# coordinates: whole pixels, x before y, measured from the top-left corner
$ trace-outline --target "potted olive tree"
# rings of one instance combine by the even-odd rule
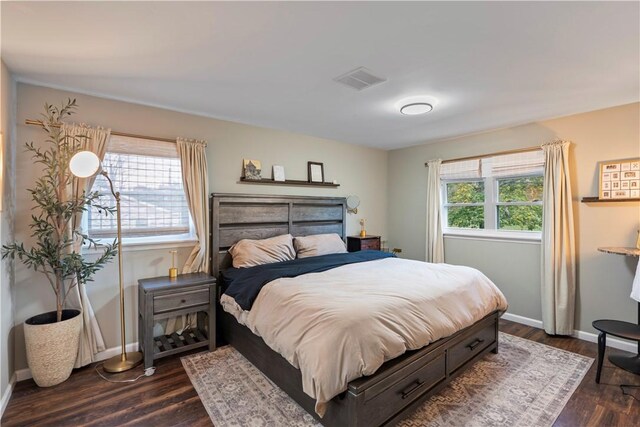
[[[64,308],[69,293],[74,287],[92,280],[92,276],[116,255],[115,245],[106,245],[96,260],[90,262],[84,259],[78,248],[85,244],[96,246],[95,242],[78,227],[73,230],[72,219],[78,218],[92,206],[98,207],[99,211],[110,215],[114,208],[100,205],[98,192],[83,192],[79,195],[71,195],[69,189],[73,178],[68,167],[69,160],[85,142],[82,137],[68,135],[61,129],[62,121],[73,113],[77,107],[75,100],[69,100],[58,107],[46,104],[42,121],[38,123],[47,136],[42,146],[37,146],[32,142],[26,144],[26,150],[32,154],[35,163],[42,166],[42,175],[37,179],[33,188],[28,190],[35,205],[29,225],[33,242],[31,248],[25,248],[24,243],[15,242],[2,247],[2,257],[17,258],[30,269],[43,273],[55,294],[56,310],[31,317],[25,321],[24,332],[28,363],[35,381],[41,387],[53,386],[66,380],[71,373],[76,359],[82,323],[81,311]]]

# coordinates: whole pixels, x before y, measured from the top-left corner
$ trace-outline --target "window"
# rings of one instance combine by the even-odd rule
[[[542,203],[543,177],[539,175],[534,176],[528,176],[497,179],[497,228],[504,230],[539,231],[542,229]]]
[[[191,221],[183,187],[180,161],[177,154],[175,144],[135,138],[112,136],[102,166],[108,173],[114,184],[115,190],[121,193],[121,212],[122,234],[124,239],[135,238],[139,241],[161,236],[181,237],[185,238],[191,235]],[[88,211],[87,224],[89,235],[93,238],[114,238],[117,233],[116,216],[104,213],[93,208]],[[115,207],[115,201],[105,177],[98,175],[92,189],[101,193],[101,203]]]
[[[485,191],[483,181],[460,181],[458,182],[446,182],[446,199],[445,208],[447,212],[447,226],[457,228],[465,228],[484,229],[484,213]]]
[[[441,170],[443,210],[445,233],[466,230],[479,230],[509,232],[539,232],[542,228],[542,202],[544,158],[541,150],[536,151],[442,164]]]

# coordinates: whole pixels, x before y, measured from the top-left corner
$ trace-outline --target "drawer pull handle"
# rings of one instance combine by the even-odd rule
[[[402,399],[405,399],[415,392],[419,389],[420,389],[422,385],[424,385],[425,382],[418,379],[413,383],[406,389],[401,392],[402,396]]]
[[[482,339],[476,339],[476,340],[466,346],[467,347],[472,351],[478,346],[486,340]]]

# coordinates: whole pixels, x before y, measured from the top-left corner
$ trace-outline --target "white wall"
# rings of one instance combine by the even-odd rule
[[[598,195],[597,165],[598,161],[640,157],[640,103],[627,105],[505,129],[402,149],[389,152],[388,193],[390,246],[402,248],[404,257],[425,260],[425,236],[426,174],[425,161],[438,158],[445,159],[491,153],[504,150],[535,146],[559,138],[574,141],[571,153],[575,225],[578,259],[577,270],[578,274],[576,326],[579,330],[593,332],[591,321],[602,318],[613,318],[633,322],[637,321],[637,305],[629,296],[637,259],[597,252],[599,246],[635,246],[636,231],[640,228],[640,202],[630,202],[595,204],[580,203],[581,197]],[[503,291],[509,300],[511,313],[540,320],[540,246],[532,244],[445,238],[445,262],[474,266],[485,272]]]
[[[358,232],[358,218],[367,218],[367,230],[373,234],[386,235],[386,191],[387,152],[298,134],[250,126],[150,107],[77,94],[24,84],[18,84],[18,147],[28,141],[41,142],[42,130],[24,124],[25,119],[38,117],[45,102],[57,104],[69,97],[78,99],[79,113],[74,120],[136,134],[174,138],[178,136],[203,139],[209,142],[207,153],[209,168],[210,191],[215,192],[334,196],[358,195],[362,201],[358,216],[348,215],[347,232],[353,234]],[[26,367],[21,323],[28,317],[54,308],[52,293],[40,275],[31,273],[18,263],[16,267],[16,370]],[[342,185],[338,188],[292,187],[238,184],[243,157],[262,160],[263,176],[270,177],[272,164],[284,165],[288,179],[306,179],[308,161],[324,162],[326,181],[336,180]],[[128,342],[135,341],[136,289],[137,279],[165,275],[170,264],[169,248],[126,253],[124,266],[127,295]],[[113,263],[98,274],[94,283],[88,284],[88,292],[106,340],[107,347],[117,346],[119,342],[118,328],[117,271]],[[18,175],[17,184],[17,210],[24,214],[32,208],[27,190],[33,183],[38,171],[27,154],[19,150],[17,158]],[[16,221],[16,240],[30,242],[28,230],[28,216],[20,215]],[[178,259],[183,262],[191,248],[181,248]]]
[[[14,227],[15,197],[15,84],[9,71],[3,62],[0,62],[0,78],[1,82],[0,95],[0,131],[3,135],[2,162],[3,185],[0,189],[2,200],[2,212],[0,212],[0,244],[5,244],[13,240]],[[0,399],[5,396],[14,368],[13,308],[12,296],[13,282],[13,263],[9,260],[0,261]]]

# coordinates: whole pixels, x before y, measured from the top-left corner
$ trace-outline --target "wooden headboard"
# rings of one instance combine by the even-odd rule
[[[338,233],[344,240],[346,231],[346,199],[341,197],[284,196],[278,195],[258,195],[213,193],[210,197],[210,257],[211,272],[214,277],[219,277],[220,271],[231,266],[231,258],[227,250],[241,239],[261,239],[289,233],[296,236],[331,233]]]

